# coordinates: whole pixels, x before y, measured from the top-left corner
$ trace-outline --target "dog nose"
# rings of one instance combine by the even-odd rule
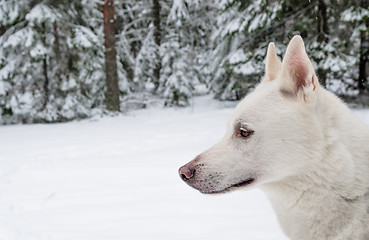
[[[194,177],[196,171],[196,167],[199,161],[200,161],[201,155],[198,155],[197,157],[183,166],[179,168],[179,174],[181,178],[183,181],[187,181]]]
[[[179,169],[179,174],[183,181],[187,181],[193,177],[195,173],[195,169],[189,164],[187,164],[183,166]]]

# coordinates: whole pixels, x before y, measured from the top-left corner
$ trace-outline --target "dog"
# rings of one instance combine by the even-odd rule
[[[269,43],[266,57],[265,74],[258,86],[238,104],[228,122],[226,134],[220,142],[179,169],[179,175],[187,184],[205,194],[214,194],[257,187],[265,192],[272,205],[282,229],[289,238],[295,240],[369,240],[369,128],[355,117],[340,99],[320,85],[316,74],[305,50],[304,42],[300,36],[294,36],[288,45],[282,63],[277,55],[274,43]]]

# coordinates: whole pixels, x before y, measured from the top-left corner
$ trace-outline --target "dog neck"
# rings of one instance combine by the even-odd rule
[[[322,148],[324,153],[321,159],[307,159],[308,164],[303,172],[297,173],[293,176],[288,176],[281,180],[266,184],[261,187],[267,194],[274,208],[281,226],[286,234],[292,239],[300,240],[309,239],[327,239],[342,240],[351,239],[364,240],[369,239],[369,160],[369,127],[359,122],[351,113],[341,114],[350,111],[340,100],[324,90],[319,94],[321,105],[316,108],[317,118],[323,118],[321,122],[327,124],[320,129],[324,135],[326,145]]]
[[[351,239],[368,239],[369,235],[358,230],[367,228],[369,218],[368,215],[367,203],[369,199],[369,193],[363,193],[362,195],[344,196],[345,193],[340,193],[337,187],[324,183],[325,179],[315,175],[315,172],[301,176],[289,177],[279,182],[265,184],[262,188],[267,194],[277,215],[280,224],[286,234],[293,240],[328,239],[342,240]],[[356,219],[367,219],[363,223]],[[346,235],[346,239],[341,237]]]

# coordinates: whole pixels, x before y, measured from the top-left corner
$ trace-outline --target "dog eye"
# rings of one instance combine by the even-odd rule
[[[254,131],[246,129],[246,128],[241,127],[239,130],[239,135],[244,138],[247,138],[252,135]]]

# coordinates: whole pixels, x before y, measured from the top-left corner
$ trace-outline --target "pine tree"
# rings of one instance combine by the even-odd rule
[[[152,1],[153,0],[144,0],[135,2],[129,1],[124,1],[117,5],[117,25],[118,39],[117,48],[119,63],[121,67],[118,67],[119,78],[122,83],[121,90],[123,94],[123,104],[128,108],[137,108],[146,107],[155,97],[153,96],[154,90],[154,72],[156,59],[158,50],[153,37]]]
[[[290,37],[299,33],[304,39],[307,50],[322,84],[335,93],[353,95],[367,92],[368,86],[368,0],[342,1],[315,0],[309,1],[287,0],[223,0],[219,2],[211,0],[166,0],[120,1],[104,0],[115,8],[115,17],[104,22],[102,1],[42,0],[0,1],[0,123],[31,122],[55,122],[87,117],[103,112],[105,108],[119,110],[120,99],[124,105],[123,109],[145,107],[152,102],[173,106],[187,106],[194,95],[212,92],[220,100],[239,100],[257,84],[264,73],[264,60],[268,42],[276,42],[278,54],[281,58]],[[104,24],[116,27],[106,32],[109,37],[104,49]]]
[[[209,58],[213,63],[211,67],[213,74],[211,88],[216,94],[216,98],[224,100],[237,100],[243,97],[260,79],[264,71],[263,62],[268,42],[283,38],[285,33],[282,31],[273,31],[286,23],[278,21],[280,17],[282,6],[279,1],[269,1],[265,0],[249,1],[230,0],[228,1],[223,1],[219,7],[220,14],[214,27],[212,36],[214,48]]]
[[[358,5],[355,1],[335,2],[329,2],[325,0],[307,1],[288,0],[284,1],[263,0],[251,1],[227,0],[220,7],[221,14],[213,32],[214,48],[212,55],[214,76],[212,86],[218,99],[238,99],[245,95],[260,79],[263,74],[263,62],[268,42],[275,41],[281,58],[285,47],[291,37],[296,34],[300,34],[304,38],[307,51],[315,66],[320,82],[329,89],[339,94],[352,94],[350,88],[358,78],[352,69],[356,69],[359,60],[357,52],[359,48],[359,39],[356,32],[359,20],[352,19],[357,15],[349,9]]]
[[[96,26],[102,25],[90,19],[98,19],[100,12],[96,4],[91,2],[83,8],[84,2],[64,2],[48,0],[50,1],[34,1],[32,5],[28,5],[20,1],[14,1],[12,6],[3,11],[11,16],[15,14],[14,9],[25,9],[15,17],[17,23],[12,23],[15,27],[9,27],[0,39],[0,52],[1,57],[0,82],[6,87],[0,96],[1,122],[5,123],[20,122],[49,122],[62,121],[91,116],[92,112],[99,109],[103,100],[102,63],[102,44],[97,36],[102,33]]]
[[[130,91],[125,99],[128,101],[143,101],[142,106],[146,106],[147,99],[164,98],[165,104],[170,105],[179,105],[184,106],[188,104],[189,99],[198,85],[205,82],[205,75],[199,72],[206,72],[204,64],[205,54],[209,41],[210,30],[207,26],[208,22],[205,21],[209,15],[204,15],[201,7],[209,9],[208,5],[210,1],[204,1],[202,6],[196,1],[154,1],[150,0],[141,2],[133,5],[125,5],[121,8],[120,15],[127,23],[128,28],[124,29],[120,34],[120,43],[127,43],[123,45],[118,45],[118,52],[120,48],[123,55],[128,55],[130,60],[125,63],[125,69],[128,69]],[[160,6],[160,10],[156,7],[157,2]]]
[[[170,105],[185,106],[189,104],[189,99],[200,90],[201,92],[207,80],[207,62],[203,61],[210,44],[209,43],[210,30],[206,24],[210,15],[206,14],[202,14],[204,8],[211,11],[209,1],[183,0],[177,0],[168,5],[167,12],[165,35],[161,45],[162,67],[160,87],[158,89],[158,93],[162,94],[165,100],[166,105]]]

